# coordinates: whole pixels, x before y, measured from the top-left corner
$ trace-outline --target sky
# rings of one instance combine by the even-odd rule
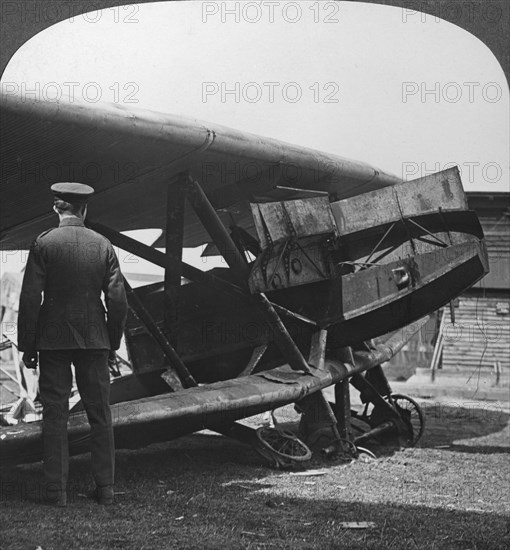
[[[355,2],[202,2],[160,3],[124,6],[78,16],[49,28],[32,38],[13,56],[2,78],[3,89],[35,94],[46,100],[109,102],[161,111],[203,120],[364,161],[408,180],[458,164],[466,191],[508,191],[510,142],[508,87],[502,69],[490,50],[470,33],[446,21],[400,8]]]

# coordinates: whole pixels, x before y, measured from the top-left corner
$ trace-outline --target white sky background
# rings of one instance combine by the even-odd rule
[[[510,148],[508,86],[499,63],[487,47],[468,32],[445,21],[399,8],[360,3],[299,2],[300,17],[292,3],[282,1],[271,4],[250,2],[250,8],[239,2],[239,18],[229,12],[237,3],[213,2],[168,2],[108,9],[54,25],[28,41],[12,58],[2,78],[2,84],[37,89],[42,98],[50,99],[71,89],[65,82],[75,82],[74,99],[91,101],[99,89],[102,100],[156,110],[204,120],[363,161],[410,180],[458,164],[466,190],[507,191]],[[234,89],[237,82],[241,93],[237,103],[234,94],[224,95],[225,88]],[[219,91],[204,98],[203,87],[208,81],[210,90]],[[267,82],[275,82],[273,99]],[[301,98],[294,102],[296,88],[301,90]],[[253,102],[258,90],[262,91],[260,99]],[[46,86],[51,81],[59,86]]]

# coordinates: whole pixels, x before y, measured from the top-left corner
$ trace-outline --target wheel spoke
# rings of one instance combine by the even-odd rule
[[[293,434],[289,432],[280,431],[274,428],[262,427],[256,431],[257,437],[266,450],[285,461],[305,461],[311,459],[311,451],[306,445]]]
[[[408,440],[410,445],[415,445],[423,435],[425,420],[424,414],[418,403],[408,396],[401,394],[392,394],[391,399],[396,409],[410,432]]]

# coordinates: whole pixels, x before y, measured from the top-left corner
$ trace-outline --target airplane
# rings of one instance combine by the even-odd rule
[[[125,279],[130,311],[124,336],[133,373],[112,379],[111,394],[117,448],[136,448],[206,429],[249,443],[274,467],[285,467],[311,459],[312,452],[356,454],[370,438],[395,437],[403,444],[415,445],[423,433],[424,417],[419,405],[406,395],[393,395],[381,365],[392,358],[426,322],[429,314],[453,300],[489,272],[483,233],[475,213],[469,210],[457,167],[408,182],[361,162],[200,121],[118,105],[47,102],[4,92],[0,99],[1,182],[0,243],[4,250],[27,249],[38,234],[55,225],[49,188],[55,181],[78,181],[92,185],[97,191],[89,203],[86,225],[107,237],[113,245],[165,269],[164,280],[133,289]],[[23,463],[42,459],[41,421],[0,428],[0,463]],[[298,434],[280,426],[252,428],[241,420],[294,403],[300,417]],[[71,455],[88,450],[88,423],[79,403],[72,409],[68,428]],[[204,272],[183,261],[183,248],[206,245],[205,255],[221,255],[227,265]],[[148,228],[162,229],[162,237],[151,246],[138,242],[123,232]],[[359,390],[364,412],[351,411],[349,385]],[[334,386],[335,402],[329,402],[322,390]]]

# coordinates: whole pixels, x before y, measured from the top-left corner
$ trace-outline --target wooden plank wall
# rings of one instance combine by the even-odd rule
[[[468,193],[469,204],[471,208],[475,210],[478,216],[484,232],[489,256],[490,272],[476,286],[477,288],[492,289],[510,289],[510,214],[509,208],[510,202],[510,193],[501,193],[496,196],[482,193]]]
[[[510,379],[510,315],[501,315],[496,312],[498,303],[509,305],[509,297],[481,297],[464,295],[460,297],[458,305],[455,309],[456,322],[453,326],[448,314],[444,329],[444,346],[442,360],[442,369],[455,372],[471,372],[480,367],[484,372],[493,371],[496,361],[500,362],[502,373],[502,379]]]

